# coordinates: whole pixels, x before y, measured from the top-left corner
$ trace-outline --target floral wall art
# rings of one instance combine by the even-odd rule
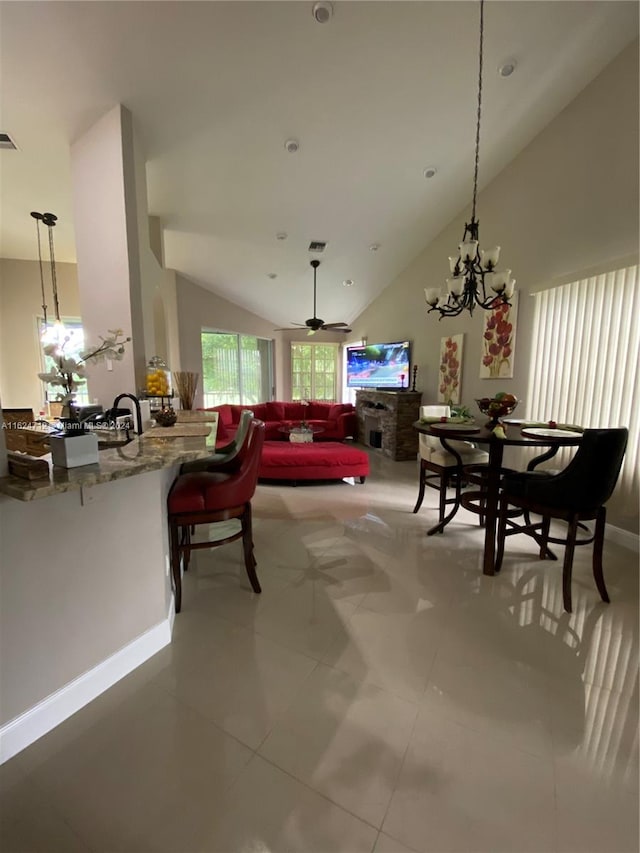
[[[458,404],[460,400],[463,344],[464,334],[460,334],[441,338],[439,374],[438,401],[450,404]]]
[[[486,312],[485,316],[482,343],[483,350],[480,371],[480,379],[513,378],[513,365],[515,345],[517,306],[517,292],[511,297],[511,306],[501,303],[497,297],[495,307]]]

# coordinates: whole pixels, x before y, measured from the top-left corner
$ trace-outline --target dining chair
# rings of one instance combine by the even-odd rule
[[[573,558],[575,546],[593,543],[592,570],[597,588],[603,601],[610,602],[604,579],[602,559],[606,513],[605,505],[614,490],[622,464],[628,438],[628,430],[624,428],[609,429],[586,429],[576,453],[566,468],[557,474],[533,471],[508,473],[503,477],[497,537],[496,572],[500,570],[504,555],[506,537],[525,532],[538,543],[540,559],[557,557],[548,549],[548,543],[565,545],[563,568],[563,604],[566,612],[572,612],[571,583]],[[564,521],[568,524],[566,536],[550,536],[551,519]],[[593,534],[578,539],[578,525],[585,521],[596,521]],[[513,517],[509,506],[524,512],[524,523]],[[532,522],[530,515],[541,516],[541,521]]]
[[[419,458],[420,462],[419,481],[419,492],[413,512],[417,513],[422,505],[426,487],[435,488],[439,493],[439,522],[443,521],[447,505],[454,503],[458,498],[447,498],[447,488],[450,482],[454,485],[459,496],[462,475],[458,468],[458,459],[443,447],[439,438],[419,433]],[[477,465],[487,463],[489,457],[487,452],[479,449],[472,442],[457,440],[448,442],[460,455],[463,466],[472,464]],[[449,417],[451,412],[450,405],[426,405],[420,407],[420,417]]]
[[[218,470],[180,474],[173,483],[167,499],[171,565],[175,597],[175,610],[178,614],[181,609],[181,558],[184,554],[184,569],[188,569],[191,550],[217,547],[242,538],[245,569],[254,592],[261,593],[261,588],[256,571],[257,565],[253,550],[251,501],[256,489],[259,467],[265,432],[265,423],[256,419],[251,419],[239,457],[241,461],[236,471],[225,471]],[[240,522],[240,530],[223,538],[192,542],[192,533],[198,525],[221,522],[237,518]]]
[[[242,410],[237,430],[232,440],[227,444],[217,449],[205,458],[183,463],[180,469],[180,474],[214,471],[231,470],[238,467],[241,460],[238,457],[241,452],[245,438],[254,415],[251,410]]]

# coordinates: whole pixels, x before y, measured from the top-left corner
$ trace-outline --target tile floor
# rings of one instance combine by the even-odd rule
[[[183,612],[176,618],[173,643],[98,699],[0,769],[1,850],[58,853],[78,851],[261,853],[284,850],[293,853],[413,853],[626,852],[638,851],[638,555],[607,542],[604,567],[613,604],[600,604],[589,569],[590,548],[577,549],[573,616],[562,611],[559,565],[537,560],[529,539],[510,539],[503,574],[494,578],[481,576],[480,533],[472,516],[461,514],[443,535],[427,538],[424,531],[436,518],[435,492],[428,493],[420,514],[413,515],[417,471],[415,463],[394,463],[372,455],[373,472],[366,485],[260,486],[254,504],[256,552],[264,594],[252,595],[245,578],[239,543],[197,554],[185,581]]]

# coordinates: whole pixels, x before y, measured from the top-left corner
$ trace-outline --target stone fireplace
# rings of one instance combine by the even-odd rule
[[[415,459],[418,451],[418,435],[412,424],[418,419],[422,396],[422,392],[359,390],[356,394],[356,408],[359,430],[359,440],[365,445],[381,450],[384,455],[397,461]]]

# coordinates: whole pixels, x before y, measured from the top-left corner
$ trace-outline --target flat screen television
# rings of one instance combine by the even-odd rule
[[[360,346],[348,347],[346,351],[346,360],[347,388],[373,388],[394,390],[409,387],[410,363],[410,341],[370,344]]]

